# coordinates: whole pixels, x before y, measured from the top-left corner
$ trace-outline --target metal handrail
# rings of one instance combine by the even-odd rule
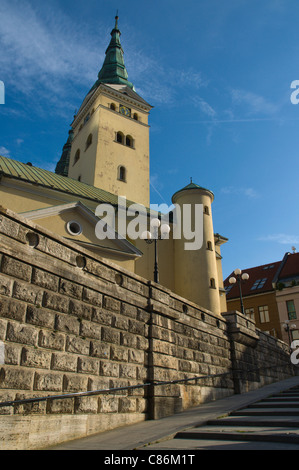
[[[227,371],[226,373],[206,375],[193,377],[191,378],[179,379],[171,381],[150,381],[146,383],[142,384],[108,389],[102,389],[93,391],[79,392],[75,392],[67,394],[57,395],[51,395],[43,397],[30,398],[26,399],[3,402],[0,402],[0,408],[2,407],[18,405],[29,403],[45,401],[49,400],[62,399],[81,397],[98,395],[103,394],[108,394],[120,391],[137,389],[142,388],[153,386],[160,386],[192,381],[197,380],[217,377],[229,375],[232,373]]]
[[[58,395],[51,395],[43,397],[30,398],[26,399],[3,402],[0,402],[0,408],[8,406],[12,406],[36,402],[40,402],[49,400],[62,399],[82,397],[114,393],[120,391],[130,390],[144,388],[152,386],[152,387],[175,384],[210,378],[224,377],[225,376],[232,375],[236,377],[236,374],[241,373],[247,373],[260,371],[266,369],[271,369],[281,367],[278,365],[274,365],[272,366],[267,366],[251,369],[246,370],[242,369],[229,370],[228,372],[217,374],[211,374],[182,379],[180,379],[169,381],[149,381],[143,384],[107,389],[102,389],[93,391],[79,392],[75,392],[66,394]]]

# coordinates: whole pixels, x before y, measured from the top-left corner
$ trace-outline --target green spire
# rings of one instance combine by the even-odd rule
[[[63,148],[62,154],[60,159],[56,166],[55,173],[64,176],[68,176],[69,164],[70,158],[71,148],[73,137],[73,129],[69,130],[69,135],[68,139]]]
[[[106,51],[106,55],[103,66],[98,75],[98,79],[95,85],[97,86],[101,83],[116,84],[123,84],[128,86],[133,89],[133,84],[128,81],[128,74],[124,62],[123,54],[124,54],[120,41],[121,32],[118,28],[118,15],[115,18],[115,26],[111,33],[111,40],[109,45]]]

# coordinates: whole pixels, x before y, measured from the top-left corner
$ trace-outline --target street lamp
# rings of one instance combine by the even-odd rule
[[[169,225],[165,224],[161,225],[160,220],[156,218],[152,219],[150,224],[152,229],[150,232],[148,231],[142,233],[141,237],[146,243],[150,244],[155,243],[155,251],[154,274],[154,282],[159,283],[158,257],[158,240],[162,240],[168,237],[171,229],[170,229]],[[159,233],[159,227],[160,229],[160,236]]]
[[[291,347],[291,330],[295,330],[297,328],[296,325],[297,324],[290,324],[290,320],[286,320],[283,324],[282,326],[283,326],[285,330],[288,334],[289,344]]]
[[[241,306],[241,313],[244,314],[245,314],[242,296],[241,282],[249,279],[249,277],[248,273],[241,273],[243,272],[239,269],[235,269],[234,273],[236,277],[232,277],[229,279],[229,283],[232,284],[238,283],[239,287],[240,300]]]

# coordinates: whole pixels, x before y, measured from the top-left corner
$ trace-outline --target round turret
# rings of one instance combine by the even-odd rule
[[[196,184],[191,181],[191,183],[173,195],[172,201],[175,206],[174,215],[175,223],[174,234],[175,279],[175,291],[179,294],[184,292],[184,296],[191,300],[200,306],[208,310],[218,314],[220,313],[220,305],[218,279],[212,213],[212,203],[214,199],[214,195],[211,191]]]

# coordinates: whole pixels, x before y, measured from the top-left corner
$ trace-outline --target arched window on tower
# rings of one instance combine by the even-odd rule
[[[133,141],[134,143],[132,136],[128,135],[126,137],[126,146],[133,148]]]
[[[114,103],[111,103],[110,105],[110,109],[115,111],[116,109],[116,107]]]
[[[214,278],[211,278],[210,281],[210,288],[214,288],[215,290],[216,286],[216,282]]]
[[[73,165],[75,165],[78,161],[80,158],[80,150],[79,148],[76,152],[74,159],[74,161]]]
[[[123,166],[119,166],[118,169],[118,180],[125,182],[126,182],[126,168]]]
[[[116,136],[116,140],[118,143],[122,143],[123,145],[124,141],[124,134],[121,132],[117,132]]]
[[[89,134],[89,135],[86,141],[86,150],[92,143],[92,134]]]

